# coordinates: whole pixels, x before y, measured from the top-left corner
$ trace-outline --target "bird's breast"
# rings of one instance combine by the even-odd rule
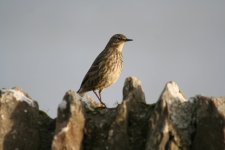
[[[105,69],[104,77],[102,77],[106,79],[105,82],[106,80],[106,85],[109,86],[114,83],[118,80],[122,71],[123,65],[122,58],[122,54],[120,53],[116,53],[112,55],[106,60],[108,60],[106,64],[104,65],[106,65],[104,71]]]

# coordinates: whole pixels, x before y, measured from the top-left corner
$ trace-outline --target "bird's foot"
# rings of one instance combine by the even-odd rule
[[[104,104],[106,103],[100,102],[101,104],[100,108],[106,108],[108,107]]]

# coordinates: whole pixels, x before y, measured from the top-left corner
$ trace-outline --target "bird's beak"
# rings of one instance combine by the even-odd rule
[[[127,42],[128,41],[133,41],[133,39],[126,39],[125,41]]]

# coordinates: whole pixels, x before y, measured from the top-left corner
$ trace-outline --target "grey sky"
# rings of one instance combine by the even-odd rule
[[[225,91],[225,0],[169,0],[134,1],[126,0],[107,1],[102,0],[94,1],[65,1],[51,0],[47,1],[39,0],[32,1],[24,0],[0,0],[0,88],[9,88],[15,86],[21,87],[39,102],[40,108],[52,116],[56,116],[56,112],[58,105],[61,101],[64,94],[68,89],[78,90],[82,80],[96,56],[103,50],[110,37],[114,34],[121,33],[135,40],[126,44],[123,51],[124,57],[124,69],[118,82],[112,86],[103,91],[103,100],[109,106],[115,106],[115,102],[121,102],[122,96],[122,89],[125,78],[132,75],[137,76],[142,82],[146,97],[148,103],[156,102],[166,82],[172,80],[176,81],[180,87],[188,97],[198,94],[213,96],[223,96]]]

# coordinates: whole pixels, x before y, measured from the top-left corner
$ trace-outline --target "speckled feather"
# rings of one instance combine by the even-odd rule
[[[83,80],[81,84],[81,89],[80,87],[79,93],[81,93],[93,90],[101,90],[109,86],[115,82],[116,82],[118,78],[115,77],[121,74],[122,68],[122,53],[118,51],[113,47],[112,48],[106,49],[101,52],[95,60],[88,71]],[[114,81],[109,80],[112,78],[116,78],[116,80]]]
[[[105,48],[97,57],[91,66],[84,78],[78,91],[79,94],[82,94],[86,92],[91,91],[99,90],[99,95],[100,96],[96,95],[99,99],[102,104],[104,104],[101,100],[101,96],[100,94],[103,89],[106,88],[111,85],[117,81],[121,73],[123,67],[123,63],[122,50],[126,41],[132,41],[132,40],[121,34],[117,34],[113,36],[112,36]]]

